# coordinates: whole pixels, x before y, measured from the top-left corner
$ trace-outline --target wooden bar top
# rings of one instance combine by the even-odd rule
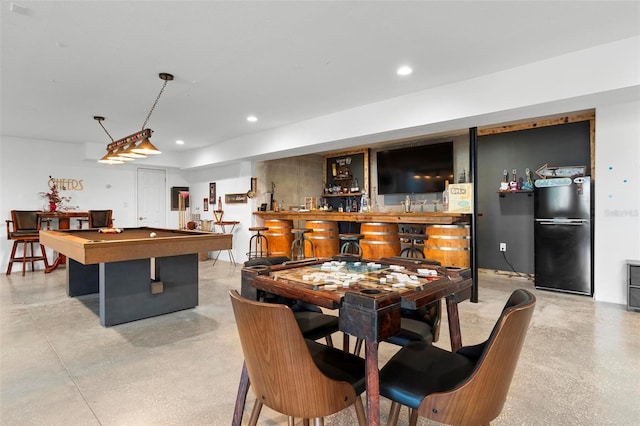
[[[269,219],[313,220],[339,221],[365,223],[366,222],[397,223],[438,224],[450,224],[458,222],[469,222],[469,214],[430,212],[413,212],[409,213],[397,212],[368,212],[364,213],[354,212],[342,212],[314,210],[312,211],[282,211],[278,212],[270,211],[260,211],[254,212],[254,215],[264,220]]]

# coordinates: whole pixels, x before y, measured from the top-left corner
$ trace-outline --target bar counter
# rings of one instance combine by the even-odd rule
[[[409,213],[399,212],[368,212],[364,213],[325,211],[314,210],[312,211],[282,211],[278,212],[270,211],[260,211],[254,212],[254,215],[264,220],[268,219],[311,220],[337,221],[363,223],[373,222],[390,223],[431,224],[451,224],[461,222],[469,222],[469,214],[425,212],[413,212]]]

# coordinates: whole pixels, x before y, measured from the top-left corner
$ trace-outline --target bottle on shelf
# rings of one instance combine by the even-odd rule
[[[344,210],[343,205],[341,202],[338,208],[338,212],[343,212]]]
[[[351,212],[357,212],[358,210],[356,198],[355,196],[352,200],[351,205]]]
[[[368,212],[369,210],[369,202],[368,197],[366,191],[363,191],[361,197],[360,208],[360,212]]]
[[[443,212],[448,212],[449,208],[449,181],[445,179],[445,188],[442,195],[442,199],[443,209],[442,207]]]
[[[404,208],[404,212],[407,213],[411,212],[411,199],[409,195],[406,195],[405,199],[403,203]]]
[[[354,178],[351,185],[350,192],[355,193],[359,192],[359,186],[358,179],[356,178]]]

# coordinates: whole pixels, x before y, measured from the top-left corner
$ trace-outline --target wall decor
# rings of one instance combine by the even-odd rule
[[[189,192],[189,187],[171,187],[170,199],[171,199],[171,211],[177,211],[180,205],[179,201],[179,197],[181,197],[180,192]],[[190,196],[184,199],[184,206],[185,208],[189,207]]]
[[[209,182],[209,202],[210,204],[214,204],[216,201],[216,184],[215,182],[211,182],[210,184]]]
[[[369,149],[356,150],[331,154],[324,156],[323,171],[323,183],[325,195],[344,193],[359,193],[363,191],[369,192]]]
[[[209,199],[208,198],[204,198],[203,203],[203,211],[208,211],[209,201]]]
[[[225,194],[225,203],[230,204],[243,203],[247,203],[248,198],[246,193],[240,193],[236,194]]]

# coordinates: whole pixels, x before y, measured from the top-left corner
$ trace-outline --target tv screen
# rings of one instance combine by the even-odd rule
[[[423,193],[442,192],[445,187],[445,180],[453,181],[453,141],[435,144],[415,146],[390,150],[381,151],[377,153],[378,194],[400,194]]]

